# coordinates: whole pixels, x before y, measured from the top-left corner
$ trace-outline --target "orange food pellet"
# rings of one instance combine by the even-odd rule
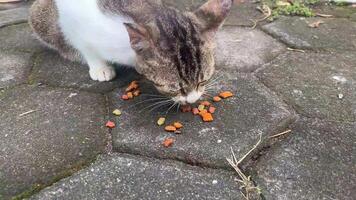
[[[139,96],[141,92],[139,91],[141,90],[135,90],[133,93],[133,94],[135,97]]]
[[[114,122],[110,121],[109,120],[106,124],[106,127],[111,128],[115,128],[116,126]]]
[[[174,125],[175,128],[179,129],[183,128],[183,125],[179,122],[175,122]]]
[[[209,106],[212,104],[208,101],[204,101],[200,103],[200,105]]]
[[[192,109],[191,106],[187,105],[185,105],[181,107],[181,111],[185,113],[187,112],[191,112]]]
[[[212,122],[214,119],[212,114],[210,113],[205,113],[201,115],[203,119],[204,122]]]
[[[200,111],[199,110],[198,108],[193,108],[192,112],[193,112],[194,115],[198,115]]]
[[[214,98],[213,96],[213,101],[216,102],[220,102],[222,100],[219,96],[215,96]]]
[[[216,108],[212,106],[208,108],[210,109],[208,110],[210,114],[211,112],[212,114],[215,113],[216,109]]]
[[[201,115],[203,115],[209,112],[208,111],[208,110],[205,109],[201,111],[200,110],[199,115],[203,116]]]
[[[168,138],[163,141],[163,146],[168,148],[169,147],[173,145],[174,141],[174,139],[172,138]]]
[[[233,93],[228,91],[226,91],[219,94],[220,97],[225,99],[233,96]]]
[[[166,126],[165,129],[165,131],[170,132],[174,132],[178,129],[174,126],[169,125],[171,126]]]
[[[134,82],[131,82],[129,86],[126,88],[126,92],[130,92],[134,90],[138,89],[139,86],[137,81],[132,81]]]
[[[122,95],[121,99],[122,98],[124,100],[128,100],[129,99],[128,95]]]
[[[133,99],[134,96],[132,92],[128,92],[127,95],[127,96],[129,99]]]

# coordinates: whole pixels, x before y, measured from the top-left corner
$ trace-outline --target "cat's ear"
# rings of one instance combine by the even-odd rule
[[[194,12],[194,13],[202,27],[202,31],[203,33],[207,32],[208,33],[215,34],[218,29],[222,24],[226,18],[233,4],[234,0],[210,0],[204,4]]]
[[[149,48],[149,35],[148,31],[144,27],[137,24],[128,23],[124,23],[129,35],[131,46],[135,51],[139,52],[141,51]]]

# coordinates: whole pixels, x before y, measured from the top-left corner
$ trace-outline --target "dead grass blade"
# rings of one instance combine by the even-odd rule
[[[255,144],[253,148],[248,151],[240,160],[237,160],[236,156],[231,146],[231,154],[232,154],[231,158],[226,158],[228,162],[234,169],[237,173],[240,178],[236,180],[242,184],[242,186],[240,188],[240,190],[244,190],[244,192],[241,192],[244,197],[246,200],[250,200],[251,194],[255,193],[260,194],[261,192],[260,188],[256,187],[251,179],[251,176],[246,176],[239,167],[240,164],[261,144],[262,140],[262,133],[260,133],[259,136],[259,141]]]

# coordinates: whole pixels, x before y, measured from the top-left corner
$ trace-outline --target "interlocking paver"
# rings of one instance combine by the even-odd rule
[[[273,23],[269,24],[262,27],[265,31],[277,38],[278,38],[287,44],[292,47],[298,48],[315,49],[332,49],[349,50],[356,51],[356,22],[352,22],[346,19],[336,18],[337,19],[315,18],[287,17],[283,17]],[[325,22],[317,28],[312,28],[307,25],[317,21],[322,21]]]
[[[264,195],[266,199],[283,200],[326,199],[339,199],[350,200],[355,198],[356,194],[356,161],[355,157],[356,149],[355,145],[356,137],[355,133],[356,129],[356,124],[331,123],[318,120],[303,118],[291,127],[293,131],[290,136],[281,142],[281,144],[276,146],[260,159],[254,167],[255,171],[254,179],[263,190],[262,194]]]
[[[201,164],[206,166],[221,167],[227,167],[226,157],[230,156],[230,147],[234,148],[238,157],[242,157],[257,141],[259,132],[263,133],[263,137],[267,137],[271,134],[275,133],[276,129],[285,126],[291,119],[291,115],[277,99],[269,94],[264,88],[256,84],[251,76],[243,75],[227,71],[220,74],[224,76],[214,89],[215,91],[230,90],[237,96],[216,105],[218,109],[215,115],[215,121],[211,123],[203,123],[201,119],[191,113],[179,114],[175,114],[176,107],[167,118],[167,123],[177,121],[181,121],[184,125],[183,133],[179,135],[166,133],[163,128],[156,125],[156,121],[169,109],[166,107],[150,112],[147,106],[153,105],[154,101],[150,101],[144,102],[140,105],[132,106],[137,103],[149,98],[149,96],[141,96],[134,101],[124,102],[120,99],[123,89],[117,90],[110,95],[111,109],[120,108],[123,112],[123,116],[114,119],[117,121],[118,128],[113,130],[114,149],[120,152],[124,152],[164,158],[171,158],[194,164]],[[174,137],[176,141],[172,147],[167,149],[162,146],[162,141],[168,137]],[[143,93],[147,93],[152,94],[153,89],[148,83],[141,83]]]
[[[51,86],[71,88],[76,88],[92,92],[97,92],[102,93],[109,92],[118,87],[126,85],[129,83],[128,80],[135,79],[139,78],[139,75],[135,72],[133,68],[127,67],[117,67],[117,77],[114,81],[108,82],[100,82],[91,80],[89,76],[89,69],[87,65],[69,61],[62,58],[58,53],[51,51],[47,51],[39,54],[36,58],[36,60],[31,78],[31,83],[43,83],[47,84]]]
[[[276,40],[261,31],[257,30],[252,30],[248,28],[230,27],[225,27],[218,32],[217,36],[216,61],[217,67],[220,68],[236,69],[240,72],[249,72],[253,71],[264,64],[274,59],[276,56],[285,51],[286,48]]]
[[[95,158],[97,154],[103,152],[106,144],[106,139],[105,135],[106,131],[103,127],[106,111],[104,98],[100,95],[72,90],[56,89],[50,89],[42,87],[22,86],[14,89],[8,90],[0,94],[0,193],[0,199],[8,199],[12,197],[44,186],[52,183],[62,177],[70,175],[72,171],[77,169],[86,164]],[[37,111],[22,116],[20,115],[32,110]]]
[[[31,68],[31,55],[33,54],[27,53],[5,52],[1,51],[3,52],[0,52],[0,88],[3,88],[20,84],[26,82],[28,78]]]
[[[276,92],[287,102],[291,105],[300,113],[307,116],[339,121],[356,121],[356,75],[355,66],[356,60],[355,53],[351,52],[335,53],[315,53],[309,52],[305,53],[289,52],[280,56],[257,73],[263,83]]]
[[[6,27],[0,29],[0,50],[3,51],[11,51],[34,52],[39,51],[45,49],[41,43],[37,40],[36,40],[27,23],[23,23],[23,24],[14,25]]]
[[[33,200],[62,199],[70,200],[99,199],[105,200],[120,199],[130,200],[143,199],[163,199],[167,200],[172,199],[205,199],[209,200],[236,199],[243,199],[234,180],[234,173],[220,170],[206,169],[187,165],[177,162],[136,157],[127,155],[117,154],[111,156],[103,157],[87,169],[83,170],[71,177],[63,180],[44,190],[32,198]]]
[[[19,7],[21,8],[17,8],[8,10],[0,11],[0,28],[9,25],[24,22],[26,22],[28,17],[29,12],[28,7]]]

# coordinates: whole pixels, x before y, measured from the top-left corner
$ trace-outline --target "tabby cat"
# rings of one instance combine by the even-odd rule
[[[204,92],[207,81],[212,77],[215,68],[213,55],[214,41],[214,36],[225,19],[233,3],[233,0],[210,0],[193,12],[181,12],[171,7],[166,6],[159,0],[36,0],[31,9],[30,24],[37,38],[51,48],[56,50],[64,57],[73,61],[81,61],[88,64],[90,76],[93,80],[104,81],[109,81],[116,77],[114,68],[108,63],[112,62],[134,66],[138,72],[150,80],[161,93],[170,97],[175,101],[183,104],[196,102]]]

